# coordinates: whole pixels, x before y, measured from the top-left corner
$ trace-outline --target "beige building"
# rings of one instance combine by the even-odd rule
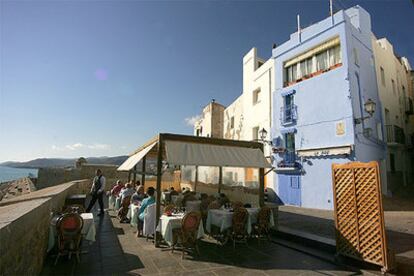
[[[242,93],[235,101],[225,108],[221,105],[215,102],[210,103],[204,108],[200,120],[195,123],[194,128],[194,135],[210,137],[217,137],[238,140],[256,141],[260,139],[259,131],[263,129],[267,130],[267,135],[266,139],[269,141],[270,137],[272,106],[272,90],[274,87],[274,59],[269,59],[266,61],[257,56],[257,48],[252,48],[243,58],[243,89]],[[255,186],[258,182],[258,169],[229,168],[223,168],[223,181],[237,185]],[[271,172],[266,175],[265,181],[267,188],[273,188],[274,174]],[[265,156],[271,157],[271,146],[266,142],[264,150]],[[203,175],[208,175],[207,171],[199,170],[199,177],[203,178]],[[221,126],[221,136],[218,136],[219,132]]]
[[[414,178],[413,175],[414,158],[413,151],[413,133],[414,129],[413,108],[413,95],[414,97],[412,78],[411,67],[408,61],[405,57],[398,57],[395,53],[392,45],[386,38],[378,39],[374,38],[373,43],[378,89],[381,102],[381,108],[383,123],[383,138],[387,144],[387,168],[388,190],[389,194],[397,190],[400,185],[408,185],[408,183],[413,183]]]

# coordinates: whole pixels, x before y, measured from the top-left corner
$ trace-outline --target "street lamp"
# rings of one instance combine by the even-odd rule
[[[375,112],[376,107],[376,103],[371,99],[368,99],[364,104],[364,109],[366,113],[368,113],[369,116],[363,116],[360,118],[355,118],[354,120],[355,124],[361,124],[363,120],[367,119],[372,117]]]
[[[364,104],[364,108],[366,112],[371,116],[369,117],[372,117],[375,111],[376,105],[376,104],[372,99],[368,99]]]
[[[263,141],[265,141],[265,140],[267,136],[267,132],[263,127],[259,132],[260,139]]]

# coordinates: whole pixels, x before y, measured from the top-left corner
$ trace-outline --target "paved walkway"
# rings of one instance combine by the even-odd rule
[[[335,245],[335,228],[334,224],[333,211],[303,208],[288,206],[279,206],[279,214],[278,225],[281,232],[286,232],[333,245]],[[414,211],[410,210],[408,211],[385,211],[385,224],[387,233],[388,247],[394,251],[396,255],[397,265],[402,265],[414,273]]]
[[[172,253],[155,247],[151,241],[135,237],[135,229],[128,224],[120,224],[111,210],[102,218],[96,217],[97,235],[97,242],[82,247],[90,252],[82,255],[79,265],[75,259],[69,260],[62,258],[55,267],[53,264],[54,258],[47,258],[42,275],[227,275],[291,275],[295,274],[306,275],[352,275],[359,274],[359,271],[355,271],[335,265],[317,258],[274,243],[262,243],[260,247],[255,239],[248,242],[248,246],[239,244],[234,251],[232,246],[218,246],[211,241],[201,241],[200,246],[201,257],[186,256],[185,260],[181,260],[181,252]]]

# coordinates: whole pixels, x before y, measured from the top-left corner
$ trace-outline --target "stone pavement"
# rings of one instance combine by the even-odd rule
[[[231,245],[219,246],[210,240],[200,242],[200,257],[186,255],[185,260],[181,260],[181,251],[173,252],[159,248],[155,248],[153,243],[144,239],[135,237],[135,229],[128,224],[120,224],[110,210],[103,218],[96,217],[97,235],[97,241],[90,245],[84,244],[83,248],[89,252],[81,255],[81,261],[78,265],[75,259],[69,260],[65,257],[61,258],[56,266],[53,265],[54,257],[48,257],[41,275],[290,275],[294,274],[307,275],[353,275],[361,272],[339,266],[304,253],[270,242],[262,242],[260,247],[256,240],[250,240],[247,246],[239,243],[234,251]]]
[[[279,214],[278,223],[279,231],[284,232],[325,243],[335,246],[335,228],[334,224],[333,211],[303,208],[291,206],[279,206]],[[414,212],[410,209],[407,211],[386,211],[384,212],[388,246],[396,255],[397,266],[404,268],[402,271],[410,271],[414,273]]]

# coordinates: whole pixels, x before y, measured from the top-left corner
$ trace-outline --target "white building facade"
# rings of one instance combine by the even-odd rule
[[[251,141],[260,139],[259,131],[264,129],[268,133],[267,140],[270,140],[270,136],[272,107],[272,91],[274,88],[274,59],[269,59],[266,61],[257,56],[257,48],[252,48],[243,58],[243,89],[242,93],[236,100],[223,110],[208,108],[211,103],[204,108],[203,113],[200,120],[195,123],[194,128],[194,135],[212,137],[212,133],[208,132],[211,128],[207,125],[209,118],[213,118],[213,125],[222,126],[222,135],[220,138]],[[223,180],[226,182],[232,182],[239,185],[255,186],[258,182],[258,169],[230,168],[223,168]],[[273,172],[269,172],[265,178],[266,187],[270,190],[274,187],[274,182]],[[270,159],[271,153],[271,147],[269,143],[265,143],[264,152],[265,156]],[[218,122],[222,115],[223,123]],[[209,114],[209,110],[217,113],[215,114]],[[217,102],[213,104],[219,105]]]
[[[384,138],[387,143],[387,177],[388,181],[387,194],[390,195],[401,187],[413,182],[413,168],[414,164],[413,145],[413,91],[411,71],[411,67],[408,61],[405,57],[397,57],[394,51],[393,45],[385,38],[379,39],[373,38],[373,49],[374,53],[378,88],[382,110],[380,110],[383,118],[384,128]]]

